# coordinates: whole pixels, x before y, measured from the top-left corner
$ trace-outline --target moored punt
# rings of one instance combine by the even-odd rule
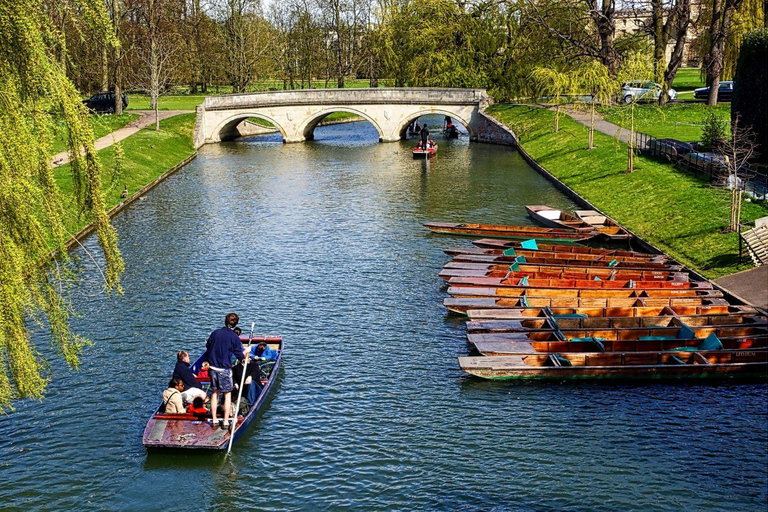
[[[730,348],[746,348],[758,346],[765,346],[768,341],[768,329],[764,323],[753,325],[684,326],[624,328],[543,330],[522,329],[513,332],[491,333],[468,333],[467,338],[470,343],[476,345],[483,342],[527,342],[533,344],[536,351],[559,351],[562,343],[571,341],[590,342],[596,340],[603,344],[606,351],[631,350],[640,350],[644,343],[649,346],[662,341],[678,342],[679,346],[690,345],[694,346],[713,334],[724,343],[741,343]],[[621,344],[628,341],[626,345]],[[658,350],[671,348],[667,347]]]
[[[435,233],[468,236],[490,236],[500,238],[523,239],[545,239],[549,242],[573,242],[590,240],[599,235],[599,231],[593,230],[583,232],[565,229],[545,228],[530,226],[518,226],[465,223],[428,222],[423,224],[426,228]]]
[[[507,263],[511,265],[536,265],[545,266],[598,268],[642,270],[681,271],[684,266],[670,261],[663,262],[647,261],[618,261],[603,259],[575,259],[556,257],[540,257],[536,255],[529,257],[522,255],[517,256],[491,255],[457,255],[452,259],[457,262],[468,262],[492,264]]]
[[[664,316],[673,317],[678,316],[697,317],[701,316],[714,317],[720,317],[730,315],[746,316],[759,314],[755,308],[747,306],[725,305],[705,305],[637,307],[613,308],[592,308],[588,307],[580,308],[529,308],[487,309],[467,310],[468,319],[475,321],[488,320],[522,320],[531,318],[564,317],[603,317],[607,318],[616,317],[647,317]]]
[[[632,236],[616,222],[612,219],[594,210],[576,210],[574,213],[579,219],[601,231],[606,228],[619,228],[630,236]]]
[[[557,250],[527,249],[487,250],[467,248],[463,250],[454,249],[445,252],[457,261],[514,262],[522,256],[529,258],[550,258],[571,260],[602,261],[615,265],[617,262],[634,263],[675,264],[668,258],[652,258],[629,256],[616,256],[605,254],[594,254]]]
[[[453,297],[444,299],[444,306],[451,311],[460,314],[465,315],[467,311],[478,309],[501,309],[534,307],[539,308],[547,307],[556,308],[625,308],[667,306],[677,307],[682,306],[693,307],[715,305],[728,305],[721,293],[717,295],[700,297],[558,297],[537,297],[531,296],[509,297]]]
[[[608,240],[625,240],[631,238],[631,234],[613,221],[609,221],[605,216],[602,216],[602,222],[598,222],[597,217],[591,217],[595,222],[589,223],[575,216],[566,213],[560,210],[544,205],[527,205],[525,208],[531,218],[547,227],[583,230],[597,229],[601,234],[601,238]]]
[[[447,281],[452,277],[471,277],[514,278],[552,279],[623,280],[648,281],[688,281],[689,275],[685,272],[679,272],[630,270],[624,269],[620,270],[604,269],[587,267],[579,268],[564,268],[548,267],[538,270],[526,271],[520,265],[518,270],[510,270],[509,265],[487,265],[474,263],[456,262],[447,262],[438,276]]]
[[[190,414],[164,414],[161,410],[163,404],[161,403],[150,418],[145,428],[142,441],[144,446],[151,449],[160,448],[215,450],[222,450],[227,448],[230,442],[230,435],[234,436],[233,441],[238,439],[254,419],[274,388],[282,359],[284,343],[281,336],[254,336],[251,341],[266,341],[270,347],[278,351],[278,356],[270,371],[267,379],[262,381],[263,386],[257,400],[249,408],[246,414],[237,418],[237,422],[233,429],[214,428],[209,421],[211,415],[201,416]],[[198,373],[204,361],[202,356],[190,367],[194,373]],[[238,397],[233,393],[233,404]],[[208,381],[201,381],[202,385],[207,385]],[[249,341],[247,335],[243,341]]]
[[[713,351],[679,352],[639,352],[630,354],[618,353],[524,354],[513,356],[487,357],[459,357],[459,366],[465,372],[478,377],[489,379],[533,379],[537,380],[600,379],[724,378],[729,377],[756,378],[765,379],[768,372],[768,351],[737,350],[731,351],[718,350]]]
[[[555,279],[498,278],[468,277],[452,277],[448,281],[452,286],[492,288],[548,289],[569,290],[623,289],[647,290],[651,289],[702,290],[711,290],[713,287],[711,283],[702,281],[645,281],[623,280]]]
[[[625,250],[618,250],[590,247],[579,245],[549,244],[544,241],[536,240],[537,245],[539,250],[565,252],[571,252],[575,254],[588,254],[618,257],[629,257],[666,260],[670,258],[664,254],[645,253]],[[473,245],[482,250],[490,250],[492,255],[497,251],[502,252],[507,249],[514,248],[522,248],[523,242],[511,240],[488,238],[483,238],[472,241]]]
[[[766,317],[758,315],[694,315],[672,316],[667,315],[651,316],[611,317],[587,317],[555,316],[502,320],[471,320],[466,323],[467,331],[473,333],[524,332],[528,331],[582,329],[588,330],[603,329],[619,329],[653,327],[675,327],[679,328],[683,325],[690,327],[723,326],[743,325],[767,327]]]

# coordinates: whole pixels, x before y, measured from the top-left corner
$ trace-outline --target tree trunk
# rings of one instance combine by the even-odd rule
[[[600,41],[599,57],[601,62],[605,65],[612,76],[616,75],[618,71],[618,64],[614,47],[615,25],[614,21],[615,7],[615,0],[603,0],[599,7],[596,0],[589,1],[591,15],[596,27]]]
[[[706,75],[706,85],[710,88],[707,104],[714,107],[718,100],[718,90],[722,71],[725,52],[725,44],[733,13],[741,4],[743,0],[712,0],[712,18],[709,32],[711,44],[708,52],[703,59],[703,63]]]
[[[105,45],[102,49],[102,70],[101,91],[109,91],[109,58],[107,48]]]
[[[593,149],[594,128],[595,120],[595,110],[594,95],[591,104],[591,117],[589,135],[588,149],[591,150]]]
[[[664,9],[663,0],[651,0],[651,19],[654,45],[653,56],[653,64],[654,82],[663,83],[663,75],[665,67],[665,53],[667,41],[664,28]],[[660,95],[660,100],[665,95]]]
[[[669,85],[673,83],[677,72],[682,63],[687,39],[687,32],[691,22],[691,13],[690,0],[678,0],[675,7],[676,11],[675,28],[676,35],[675,44],[665,71],[662,84],[662,90],[659,103],[665,105],[668,99],[667,93],[669,89]]]

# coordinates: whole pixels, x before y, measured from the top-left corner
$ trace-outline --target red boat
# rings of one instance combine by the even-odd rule
[[[438,147],[436,143],[427,148],[426,151],[419,146],[414,147],[413,152],[413,157],[416,158],[426,157],[427,158],[432,156],[436,154]]]

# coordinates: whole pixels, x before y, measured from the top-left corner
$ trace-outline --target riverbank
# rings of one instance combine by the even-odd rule
[[[752,268],[751,262],[737,263],[739,241],[737,233],[720,233],[728,222],[729,194],[727,190],[713,188],[706,182],[676,169],[671,165],[658,162],[640,156],[636,157],[635,172],[626,174],[627,146],[614,138],[600,133],[595,133],[595,150],[586,150],[589,129],[566,116],[561,116],[559,133],[553,133],[554,113],[546,109],[498,103],[485,111],[517,134],[522,148],[552,175],[582,197],[644,239],[708,278],[715,278]],[[768,205],[744,202],[741,221],[746,222],[768,215]]]
[[[191,160],[196,153],[192,141],[195,118],[195,114],[182,114],[160,121],[160,131],[155,131],[153,127],[145,128],[123,140],[120,146],[123,152],[122,165],[118,175],[114,173],[116,148],[114,145],[98,151],[104,174],[102,178],[105,202],[111,217],[132,202],[143,197],[144,193]],[[71,202],[65,205],[65,217],[67,230],[74,235],[67,245],[72,247],[91,232],[90,226],[92,219],[80,215],[75,204]],[[55,170],[56,180],[65,197],[72,197],[72,178],[68,163]],[[125,187],[129,194],[126,198],[120,197]]]

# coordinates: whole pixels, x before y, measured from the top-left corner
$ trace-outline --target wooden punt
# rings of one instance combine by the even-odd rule
[[[574,213],[577,218],[599,230],[617,228],[621,229],[624,232],[630,237],[632,235],[612,219],[595,210],[576,210]]]
[[[683,306],[693,307],[715,305],[728,305],[721,293],[711,296],[685,297],[562,297],[536,297],[532,296],[510,297],[453,297],[444,299],[444,306],[451,311],[465,316],[468,310],[484,309],[501,309],[533,307],[538,308],[548,307],[555,308],[625,308],[670,306],[674,307]]]
[[[650,379],[731,378],[736,377],[765,379],[768,374],[768,350],[718,350],[716,351],[676,352],[656,351],[652,352],[616,353],[527,354],[493,357],[458,357],[459,366],[466,373],[486,379],[562,380],[577,379]]]
[[[513,262],[521,256],[530,257],[593,261],[622,262],[666,264],[675,264],[668,258],[651,258],[640,256],[613,255],[608,253],[597,254],[557,250],[529,249],[509,249],[503,250],[472,248],[450,248],[443,251],[457,261],[485,261],[489,262],[500,261],[506,261]]]
[[[648,281],[689,281],[689,274],[685,272],[656,271],[599,269],[586,267],[582,268],[566,268],[546,267],[540,270],[532,271],[526,271],[518,266],[519,270],[510,270],[510,265],[487,265],[475,263],[459,262],[447,262],[438,275],[447,282],[451,277],[480,278],[521,279],[525,277],[532,279],[621,280]]]
[[[448,295],[458,298],[480,298],[545,297],[565,299],[570,298],[638,298],[651,297],[655,298],[670,297],[688,297],[719,298],[723,297],[722,291],[712,289],[637,289],[633,288],[601,289],[551,288],[503,287],[478,287],[450,286],[447,290]]]
[[[498,309],[484,309],[470,310],[466,312],[469,319],[473,321],[490,320],[522,320],[531,318],[564,317],[655,317],[659,316],[676,317],[684,316],[689,317],[705,316],[718,317],[729,315],[759,315],[758,311],[754,307],[725,304],[723,305],[706,305],[637,307],[617,308],[570,308],[520,308]]]
[[[594,229],[600,232],[600,238],[607,241],[626,240],[633,237],[628,231],[606,217],[602,215],[602,222],[598,222],[599,219],[595,216],[590,217],[594,222],[587,222],[582,219],[559,210],[545,205],[529,205],[524,207],[531,218],[536,221],[548,227],[581,230],[587,231]]]
[[[574,290],[621,289],[629,289],[646,290],[650,289],[703,290],[709,290],[714,287],[710,282],[700,281],[636,281],[629,279],[601,280],[579,279],[542,279],[524,278],[452,277],[448,281],[451,286],[492,288],[546,289]]]
[[[575,254],[590,254],[599,255],[604,254],[607,256],[611,255],[615,257],[638,257],[652,259],[670,259],[667,255],[663,254],[647,253],[625,250],[618,250],[592,247],[570,244],[566,245],[562,244],[549,244],[544,241],[536,240],[539,250],[565,252],[571,252]],[[511,248],[517,249],[522,247],[522,242],[511,240],[488,238],[483,238],[472,241],[472,244],[477,248],[482,250],[501,251]]]
[[[540,257],[534,254],[533,256],[518,255],[513,257],[501,255],[457,255],[452,259],[457,262],[467,262],[493,264],[500,264],[505,263],[521,265],[525,264],[530,265],[553,266],[563,267],[567,266],[578,267],[641,270],[680,271],[685,267],[677,263],[669,261],[665,262],[635,261],[618,261],[603,259],[573,259],[566,257]]]
[[[521,332],[545,330],[563,331],[575,329],[591,330],[600,329],[623,329],[653,327],[680,327],[684,325],[692,328],[697,327],[716,327],[740,325],[767,327],[766,317],[759,315],[693,315],[671,316],[667,315],[651,316],[611,317],[565,317],[551,316],[531,318],[494,320],[471,320],[466,323],[468,333],[490,333]]]
[[[588,329],[543,329],[537,330],[524,328],[516,331],[488,333],[468,333],[467,340],[474,345],[484,342],[526,342],[534,344],[539,343],[544,344],[536,347],[538,351],[543,350],[551,344],[555,348],[551,351],[560,351],[558,343],[586,339],[598,339],[605,347],[605,351],[630,350],[634,346],[652,345],[660,341],[675,341],[681,346],[689,344],[698,345],[700,341],[714,333],[725,344],[727,340],[740,340],[747,347],[751,347],[758,343],[763,347],[768,341],[768,327],[763,323],[756,323],[752,325],[687,326],[671,325],[666,327],[650,326],[641,327]],[[615,342],[631,342],[625,346]]]
[[[599,232],[595,230],[584,231],[584,232],[565,229],[543,228],[530,226],[493,225],[489,224],[430,222],[423,224],[426,228],[435,233],[466,236],[490,236],[498,238],[523,239],[544,239],[550,242],[559,242],[564,243],[590,240],[598,236]]]
[[[145,428],[142,441],[144,446],[150,449],[163,448],[213,450],[222,450],[228,448],[230,437],[230,429],[213,428],[210,422],[210,414],[205,417],[201,417],[191,414],[164,414],[160,412],[162,402],[151,416]],[[233,432],[235,442],[243,434],[248,426],[255,418],[274,388],[282,359],[284,344],[281,336],[254,336],[251,341],[267,341],[270,347],[278,351],[278,355],[267,380],[263,382],[263,387],[257,400],[252,404],[244,416],[239,416]],[[192,371],[198,373],[204,361],[202,355],[191,367]],[[209,381],[201,383],[207,388]],[[248,337],[244,336],[243,340],[248,342]],[[237,398],[234,393],[233,404]]]

